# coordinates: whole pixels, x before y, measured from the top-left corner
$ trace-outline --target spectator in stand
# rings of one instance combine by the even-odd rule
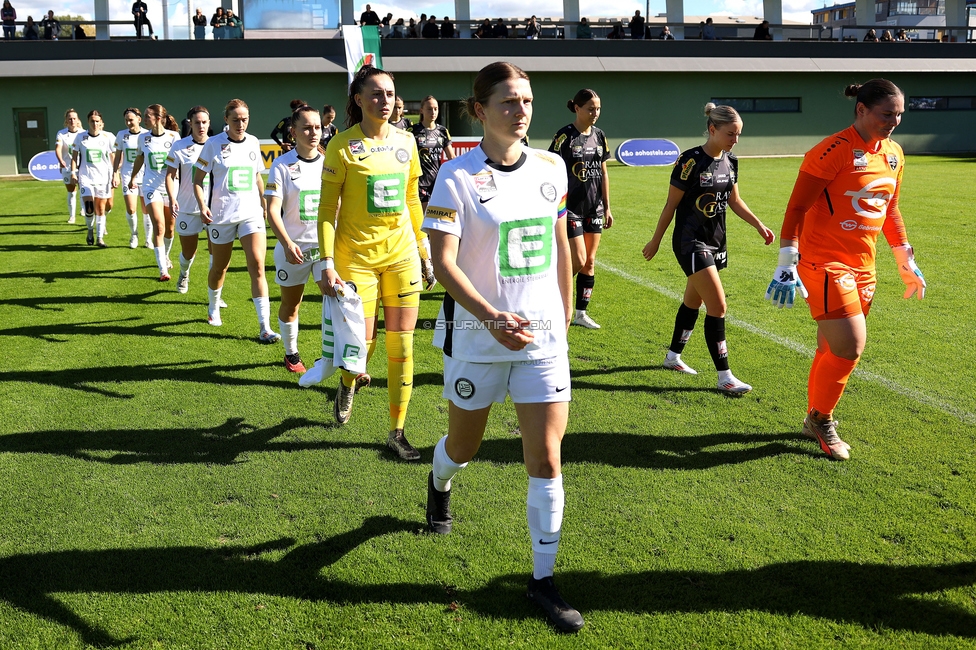
[[[509,34],[508,27],[504,22],[502,18],[499,18],[492,30],[493,38],[508,38]]]
[[[205,40],[206,36],[206,28],[208,21],[200,8],[198,7],[195,14],[192,19],[194,27],[194,40]]]
[[[440,31],[441,38],[450,39],[455,37],[456,32],[454,24],[450,20],[448,16],[444,16],[443,20],[441,24]]]
[[[227,14],[226,38],[231,39],[243,39],[244,24],[241,18],[235,15],[232,10],[227,9],[226,16]]]
[[[226,16],[222,7],[218,7],[216,11],[213,15],[210,22],[212,29],[214,40],[221,40],[225,38],[226,24]]]
[[[23,36],[25,40],[39,40],[39,32],[37,24],[33,20],[32,16],[28,16],[26,23],[23,29]]]
[[[862,42],[875,42],[875,43],[879,42],[879,39],[874,28],[868,30]]]
[[[0,17],[2,20],[4,36],[4,40],[12,40],[15,38],[16,24],[16,12],[9,0],[4,0],[3,3],[2,10],[0,10]]]
[[[389,38],[405,38],[405,26],[404,19],[400,18],[393,24]]]
[[[411,17],[409,20],[409,23],[406,35],[407,38],[419,38],[419,35],[415,19]]]
[[[884,30],[880,39],[881,42],[893,42],[894,40],[890,30]]]
[[[636,10],[628,25],[633,40],[643,40],[645,33],[645,18],[641,15],[640,10]]]
[[[896,35],[895,42],[911,42],[911,40],[908,36],[906,30],[900,29]]]
[[[665,24],[658,37],[659,40],[675,40],[673,35],[670,31],[669,27]]]
[[[381,23],[380,19],[377,13],[372,10],[370,4],[366,4],[365,9],[361,14],[359,22],[361,26],[379,26]]]
[[[83,40],[89,38],[82,25],[80,24],[75,24],[73,32],[73,36],[74,40]]]
[[[148,8],[146,4],[143,0],[135,0],[132,5],[131,12],[133,16],[137,39],[143,38],[143,27],[148,27],[149,37],[155,40],[153,28],[148,18]]]
[[[489,19],[485,18],[475,33],[473,37],[480,38],[493,38],[493,30],[491,25]]]
[[[537,40],[539,37],[540,31],[537,20],[537,16],[533,15],[528,22],[525,29],[525,38],[528,40]]]
[[[706,19],[706,20],[702,29],[702,40],[720,40],[717,36],[714,28],[713,19],[710,17]]]
[[[422,37],[426,39],[437,39],[440,35],[440,29],[436,22],[436,17],[432,15],[424,25],[422,29]]]
[[[393,13],[389,13],[381,20],[381,32],[383,38],[388,38],[391,31],[391,24],[393,16]]]
[[[610,33],[607,35],[607,39],[614,40],[625,39],[625,33],[624,28],[622,22],[618,21],[614,26]]]
[[[43,40],[57,40],[61,27],[59,21],[55,18],[53,10],[50,9],[46,17],[42,19],[39,25],[43,33]]]
[[[577,25],[576,39],[592,39],[592,33],[590,23],[586,17],[582,17],[578,26]]]
[[[753,40],[773,40],[769,27],[769,23],[767,20],[763,20],[756,28],[754,33]]]

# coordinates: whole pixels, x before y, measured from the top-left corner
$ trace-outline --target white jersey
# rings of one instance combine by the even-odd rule
[[[445,163],[439,171],[425,215],[423,230],[448,233],[460,238],[456,263],[479,293],[496,309],[518,314],[531,321],[534,341],[519,352],[504,348],[475,317],[446,294],[439,315],[433,343],[447,355],[458,360],[473,362],[514,361],[549,358],[567,353],[566,315],[558,281],[556,228],[564,228],[567,181],[566,167],[561,158],[544,151],[526,148],[521,159],[512,166],[501,166],[490,163],[480,145],[466,154]]]
[[[139,135],[139,151],[144,157],[143,167],[145,171],[142,183],[142,190],[144,195],[151,192],[161,192],[165,194],[165,178],[167,167],[165,162],[173,145],[179,138],[179,134],[174,131],[164,130],[163,134],[155,135],[148,131]]]
[[[56,149],[60,150],[62,159],[66,164],[67,168],[71,158],[75,150],[76,139],[85,131],[81,130],[74,132],[70,132],[67,128],[63,128],[57,132],[56,141]]]
[[[251,219],[264,219],[257,178],[258,173],[264,168],[258,138],[246,133],[243,141],[235,142],[229,138],[226,131],[210,138],[205,145],[196,163],[196,167],[212,175],[212,189],[210,202],[213,224],[219,225],[237,223]]]
[[[85,187],[104,187],[110,185],[112,180],[113,160],[112,155],[115,151],[115,140],[110,132],[102,131],[96,136],[92,136],[88,131],[82,131],[77,138],[75,146],[78,157],[78,179],[80,184]]]
[[[317,222],[324,157],[318,152],[313,160],[299,158],[297,150],[293,149],[284,155],[277,157],[270,171],[265,191],[265,197],[277,197],[282,199],[281,211],[283,225],[290,239],[304,249],[317,246]]]
[[[167,167],[178,169],[177,179],[178,187],[176,200],[179,206],[179,213],[185,215],[200,215],[200,209],[194,191],[193,179],[195,172],[195,164],[205,144],[194,142],[192,135],[181,139],[173,145],[166,160]],[[203,184],[205,196],[209,188],[209,174],[204,179]]]
[[[127,178],[131,176],[132,166],[139,152],[139,137],[143,134],[148,133],[148,130],[141,128],[137,132],[133,133],[126,129],[118,132],[115,142],[116,149],[122,157],[122,161],[120,167],[120,173],[123,178]],[[144,172],[141,169],[138,180],[140,181]]]

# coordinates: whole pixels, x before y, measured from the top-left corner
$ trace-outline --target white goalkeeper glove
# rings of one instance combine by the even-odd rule
[[[780,248],[778,265],[765,295],[765,299],[769,300],[774,306],[792,308],[794,304],[796,291],[799,290],[804,299],[809,295],[798,275],[796,266],[799,258],[798,250],[794,245]]]
[[[902,279],[906,286],[906,290],[903,298],[907,299],[916,294],[918,300],[923,300],[926,287],[926,283],[922,274],[915,262],[913,249],[909,243],[904,245],[891,247]]]
[[[436,279],[432,262],[430,259],[429,239],[425,238],[418,243],[418,250],[421,262],[421,268],[424,284],[424,289],[428,291],[432,289],[436,284]]]

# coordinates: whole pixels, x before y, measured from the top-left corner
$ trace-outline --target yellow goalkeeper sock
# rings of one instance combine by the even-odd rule
[[[388,332],[386,334],[386,344],[388,360],[388,391],[390,406],[391,429],[403,429],[410,398],[412,393],[413,375],[413,332]]]

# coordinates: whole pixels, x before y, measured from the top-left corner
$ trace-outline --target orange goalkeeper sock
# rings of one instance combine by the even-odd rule
[[[812,409],[816,373],[821,360],[823,359],[824,353],[819,347],[815,352],[808,377],[808,398],[807,413]]]
[[[816,367],[816,372],[811,375],[810,382],[812,391],[811,408],[816,410],[823,414],[832,414],[844,391],[849,378],[857,365],[858,359],[852,360],[841,358],[827,350]]]

